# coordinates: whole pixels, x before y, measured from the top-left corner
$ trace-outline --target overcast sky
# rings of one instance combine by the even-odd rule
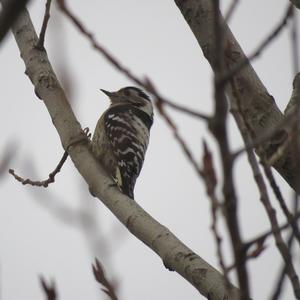
[[[117,281],[120,300],[153,299],[191,300],[202,298],[192,286],[177,274],[166,270],[158,256],[128,232],[101,202],[89,195],[87,187],[69,159],[54,183],[46,189],[20,185],[8,175],[0,178],[0,299],[44,299],[37,279],[40,274],[55,280],[60,299],[105,299],[92,275],[91,264],[96,255],[102,262],[109,276]],[[111,1],[90,1],[88,6],[85,1],[74,0],[67,2],[101,43],[136,74],[149,76],[164,95],[176,102],[209,114],[213,109],[212,72],[188,26],[173,1],[147,1],[143,0]],[[219,269],[214,240],[210,230],[210,207],[203,185],[187,161],[164,121],[156,113],[146,160],[135,190],[136,199],[140,205],[203,258],[215,267]],[[9,145],[15,152],[9,166],[25,177],[44,179],[54,168],[63,153],[59,138],[43,103],[35,96],[32,84],[24,73],[24,66],[13,38],[10,33],[0,47],[1,125],[0,158]],[[119,73],[100,55],[94,51],[88,43],[54,6],[46,37],[46,46],[50,60],[68,92],[72,106],[81,125],[93,130],[100,115],[108,107],[108,100],[98,89],[114,90],[133,84]],[[288,1],[279,0],[253,1],[241,1],[229,25],[246,53],[250,53],[261,39],[266,36],[279,21],[284,12]],[[291,93],[293,75],[289,31],[285,29],[280,36],[253,65],[280,109],[284,109]],[[238,161],[234,170],[240,202],[239,213],[244,239],[254,237],[269,226],[244,155]],[[260,258],[249,263],[253,299],[266,299],[273,287],[274,277],[282,264],[272,239],[268,239],[267,248]],[[202,140],[206,138],[211,148],[215,149],[215,143],[202,122],[170,111],[180,130],[199,162],[202,154]],[[32,1],[29,7],[35,27],[40,29],[45,1]],[[241,144],[241,139],[231,119],[230,136],[232,149],[237,149]],[[286,199],[292,196],[291,190],[281,178],[276,176]],[[288,283],[285,299],[293,297]],[[223,7],[228,7],[229,1],[222,1]],[[232,262],[228,254],[227,263]],[[215,150],[216,165],[218,160]]]

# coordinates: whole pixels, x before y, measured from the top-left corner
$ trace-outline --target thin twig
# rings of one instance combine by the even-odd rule
[[[229,283],[228,274],[228,270],[225,265],[225,261],[223,256],[222,245],[221,247],[222,242],[222,238],[218,230],[217,223],[217,214],[220,207],[220,202],[216,196],[215,191],[217,184],[217,179],[215,171],[213,164],[213,160],[211,151],[209,150],[207,145],[205,141],[203,141],[203,147],[204,151],[203,160],[203,167],[202,171],[204,180],[205,181],[206,191],[208,196],[211,201],[211,209],[212,219],[211,228],[214,235],[215,241],[217,248],[217,253],[220,265],[222,269],[226,282]]]
[[[286,266],[284,263],[282,267],[281,268],[281,272],[280,270],[278,278],[276,281],[275,286],[274,284],[275,289],[270,299],[273,300],[278,300],[281,294],[284,282],[285,282],[286,274]],[[294,233],[292,232],[289,237],[287,243],[289,249],[291,249],[294,239]]]
[[[34,181],[30,179],[25,179],[14,173],[16,172],[12,169],[9,169],[9,173],[18,181],[22,183],[24,185],[29,184],[33,186],[46,187],[44,188],[48,187],[48,185],[54,182],[55,182],[55,177],[57,173],[59,173],[68,156],[68,152],[66,151],[65,151],[59,163],[56,167],[53,172],[50,173],[48,179],[41,181]]]
[[[293,219],[293,215],[292,214],[289,210],[283,197],[278,185],[277,184],[273,175],[271,168],[263,164],[263,168],[266,176],[275,195],[279,203],[282,210],[285,215],[288,222],[290,223],[294,233],[294,235],[300,246],[300,235],[299,228],[297,222]]]
[[[227,69],[224,73],[220,73],[217,79],[219,81],[223,83],[224,84],[245,67],[249,62],[254,60],[255,58],[259,57],[262,52],[277,36],[286,25],[289,18],[292,16],[293,12],[293,5],[289,4],[287,8],[285,13],[280,22],[272,31],[261,43],[257,48],[256,50],[243,60],[238,63],[234,65],[229,69]]]
[[[139,78],[131,72],[129,68],[125,66],[119,61],[101,45],[96,40],[93,34],[89,31],[85,27],[79,19],[70,11],[66,5],[65,0],[58,0],[58,3],[61,10],[73,23],[77,28],[90,42],[94,49],[101,53],[113,66],[131,80],[138,85],[142,87],[150,93],[154,95],[157,101],[163,102],[167,105],[177,110],[190,115],[201,119],[207,121],[211,118],[208,115],[192,110],[181,105],[176,104],[162,96],[157,90],[152,82],[147,77],[143,80]]]
[[[101,290],[110,297],[111,300],[118,300],[118,298],[115,292],[115,290],[113,286],[106,277],[105,274],[104,270],[99,261],[96,257],[95,259],[95,263],[92,267],[95,279],[101,286],[102,284]]]
[[[287,273],[289,277],[294,290],[294,294],[297,299],[300,299],[300,286],[299,279],[295,270],[292,259],[291,255],[288,250],[287,246],[284,241],[281,234],[278,230],[279,226],[278,221],[276,216],[276,212],[272,205],[270,200],[265,182],[262,175],[256,158],[254,153],[252,149],[248,149],[247,152],[248,160],[251,167],[258,190],[260,194],[260,199],[265,209],[270,222],[276,245],[285,263],[287,269]],[[236,87],[234,79],[230,81],[234,96],[236,100],[236,108],[232,110],[237,124],[241,132],[246,147],[251,140],[250,134],[252,134],[251,127],[247,124],[246,120],[243,115],[240,107],[240,103],[239,94]]]
[[[253,245],[263,242],[269,237],[273,234],[275,234],[279,232],[281,232],[287,229],[291,226],[290,222],[288,222],[284,224],[273,230],[274,229],[269,230],[262,234],[261,234],[257,237],[251,239],[247,242],[244,243],[244,246],[247,251]],[[293,217],[294,220],[298,220],[300,217],[300,211],[296,212]]]
[[[256,247],[250,252],[248,254],[248,251],[246,257],[245,255],[245,260],[248,261],[248,260],[258,258],[262,252],[266,249],[266,246],[264,244],[264,240],[258,240],[255,244]],[[229,272],[238,266],[236,266],[236,263],[235,263],[227,267],[227,272]],[[249,246],[248,248],[243,248],[248,250],[249,250]],[[243,246],[245,246],[244,244]]]
[[[136,83],[141,86],[143,86],[143,82],[135,76],[132,73],[129,69],[124,66],[107,51],[103,46],[98,43],[97,42],[93,34],[87,30],[77,17],[67,8],[65,0],[57,0],[59,7],[64,14],[70,19],[80,32],[85,36],[86,36],[91,43],[94,49],[95,49],[101,53],[114,67],[124,74],[129,78]]]
[[[227,13],[226,11],[224,19],[226,23],[228,23],[233,14],[234,10],[236,9],[237,5],[239,2],[239,0],[232,0],[232,1],[229,7]]]
[[[198,175],[202,178],[203,174],[201,169],[200,168],[193,155],[189,148],[179,133],[177,126],[175,124],[165,111],[162,102],[160,102],[160,99],[158,99],[157,106],[159,112],[171,129],[173,133],[175,138],[178,142],[183,150],[184,153],[194,168]]]
[[[44,291],[47,300],[56,300],[57,298],[57,294],[55,284],[54,280],[53,282],[52,280],[50,284],[49,285],[41,275],[40,278],[40,283]]]
[[[76,144],[84,142],[89,142],[91,137],[91,134],[88,127],[86,127],[82,132],[82,134],[81,134],[72,140],[66,148],[66,150],[63,155],[60,161],[54,170],[54,171],[50,173],[48,179],[41,181],[34,181],[30,179],[25,179],[18,175],[17,175],[13,169],[9,169],[9,173],[14,176],[15,179],[20,182],[24,185],[29,184],[33,186],[46,187],[50,184],[54,182],[55,182],[55,177],[60,171],[63,165],[68,157],[68,152],[70,148]]]
[[[157,98],[161,102],[162,102],[166,105],[178,111],[197,118],[201,120],[209,121],[211,119],[210,116],[185,107],[181,105],[177,104],[176,104],[165,98],[160,96],[153,84],[152,82],[151,84],[153,93]],[[150,81],[148,78],[147,80],[148,86]]]
[[[240,288],[242,292],[242,299],[250,299],[249,279],[246,262],[246,252],[244,251],[239,222],[237,215],[237,207],[238,203],[233,176],[233,163],[232,156],[229,144],[227,126],[227,119],[228,113],[227,100],[225,94],[225,86],[222,81],[218,81],[219,75],[223,73],[224,67],[224,32],[221,20],[219,6],[219,0],[212,0],[213,14],[214,51],[215,55],[213,58],[213,69],[215,73],[214,82],[214,91],[215,109],[214,116],[210,123],[210,129],[216,140],[220,153],[222,165],[223,179],[224,208],[226,223],[229,231],[231,242],[231,246],[233,250],[235,265]]]
[[[281,271],[279,274],[278,280],[277,280],[275,285],[273,286],[275,287],[271,297],[269,298],[272,300],[278,300],[282,291],[282,289],[286,276],[286,265],[284,264],[281,269]],[[294,231],[292,231],[288,239],[288,240],[287,244],[290,251],[292,250],[292,248],[294,240]],[[294,207],[293,209],[294,213],[293,217],[295,215],[298,209],[298,196],[295,192],[294,203]]]
[[[44,15],[43,22],[39,36],[36,46],[36,48],[42,50],[44,49],[44,45],[45,35],[49,19],[50,19],[50,13],[51,1],[53,0],[47,0],[45,6],[45,10]]]

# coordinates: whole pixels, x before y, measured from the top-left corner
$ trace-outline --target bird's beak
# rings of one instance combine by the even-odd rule
[[[110,97],[114,94],[113,93],[105,90],[104,89],[100,89],[101,91],[109,97]]]

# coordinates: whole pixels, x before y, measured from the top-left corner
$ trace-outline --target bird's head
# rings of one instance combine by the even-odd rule
[[[136,87],[126,87],[114,92],[110,92],[103,89],[100,90],[109,97],[112,105],[129,104],[145,112],[150,116],[154,115],[153,114],[153,109],[151,101],[149,96],[144,92],[140,89]]]

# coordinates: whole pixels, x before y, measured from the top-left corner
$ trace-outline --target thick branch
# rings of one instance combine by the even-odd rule
[[[272,96],[268,94],[266,89],[255,72],[250,63],[249,63],[234,76],[241,103],[242,114],[245,115],[246,121],[251,127],[252,139],[257,140],[262,134],[273,130],[277,127],[277,132],[267,141],[260,144],[260,151],[256,150],[262,160],[269,158],[285,140],[287,133],[282,128],[279,133],[278,124],[282,124],[284,117],[277,106]],[[206,58],[214,70],[214,61],[217,51],[214,45],[214,21],[212,0],[174,0],[194,34]],[[222,17],[220,17],[223,28],[224,52],[223,53],[227,70],[230,70],[243,61],[248,59]],[[295,164],[293,164],[293,157],[292,152],[289,148],[278,160],[274,162],[273,166],[282,176],[293,189],[300,193],[300,189],[297,185],[297,174]],[[230,85],[227,84],[225,91],[231,103],[235,96]],[[279,135],[284,138],[277,139]]]
[[[179,240],[165,227],[160,224],[144,211],[138,204],[127,197],[115,188],[103,169],[95,159],[91,153],[87,143],[73,143],[69,150],[70,156],[76,167],[86,181],[92,191],[133,234],[147,245],[160,256],[168,269],[176,271],[198,289],[201,294],[210,299],[239,299],[239,290],[230,284],[228,292],[223,276]],[[59,134],[62,144],[65,149],[75,140],[79,140],[84,135],[80,126],[74,115],[63,91],[56,77],[48,60],[46,52],[34,48],[37,38],[28,13],[24,11],[13,27],[13,32],[26,66],[26,72],[35,87],[35,92],[44,102],[51,116],[53,123]]]

